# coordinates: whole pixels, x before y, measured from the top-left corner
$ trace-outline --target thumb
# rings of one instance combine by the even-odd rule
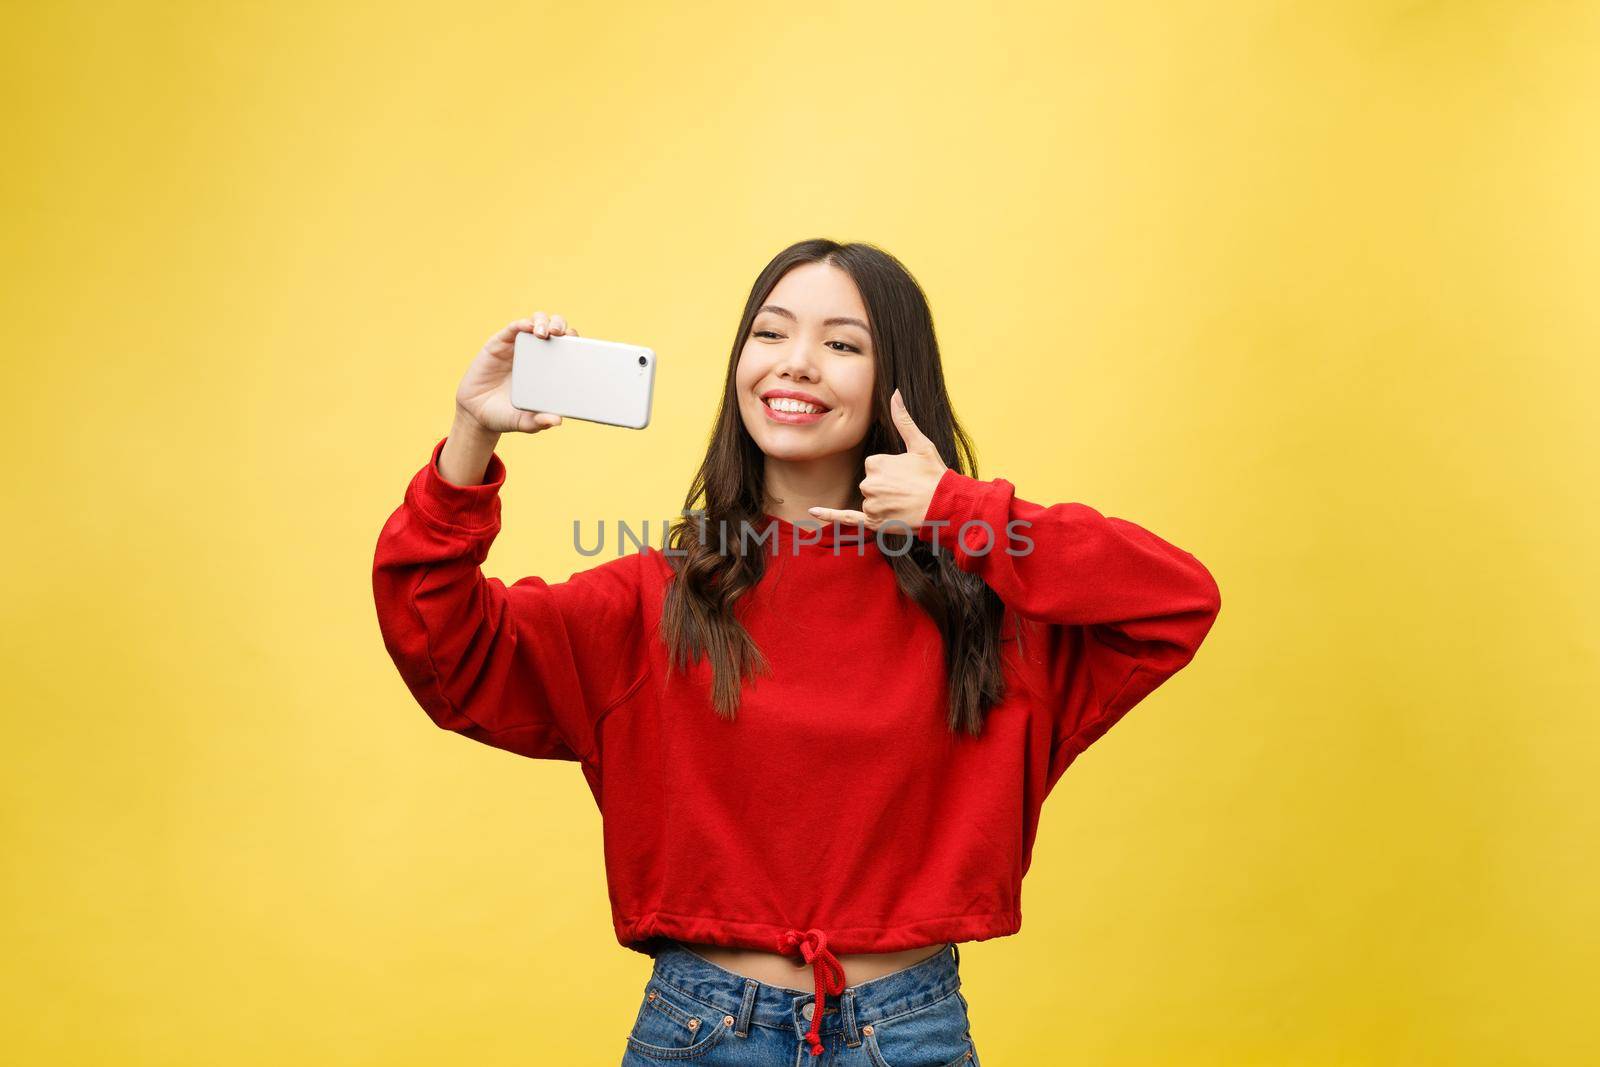
[[[524,410],[518,413],[516,428],[519,432],[530,433],[535,433],[561,424],[561,415],[543,412],[532,412]]]
[[[898,388],[891,395],[891,414],[906,446],[907,451],[933,455],[937,455],[937,448],[915,423],[908,410]]]

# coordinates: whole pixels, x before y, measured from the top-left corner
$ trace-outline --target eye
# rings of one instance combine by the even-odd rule
[[[751,336],[760,338],[765,337],[777,338],[782,336],[776,332],[771,330],[756,330],[752,332]],[[826,344],[832,345],[836,344],[841,346],[845,350],[857,353],[861,352],[860,348],[847,342],[839,341],[830,341]]]

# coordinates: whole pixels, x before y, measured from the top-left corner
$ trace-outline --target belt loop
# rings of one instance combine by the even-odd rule
[[[950,943],[953,954],[955,964],[959,969],[960,958],[959,945],[953,941]]]
[[[745,981],[745,988],[742,1002],[734,1031],[735,1035],[741,1038],[747,1038],[759,984],[757,980],[747,977]]]
[[[841,997],[842,1006],[841,1011],[846,1043],[848,1047],[853,1048],[858,1047],[861,1043],[861,1038],[856,1026],[855,1013],[855,1002],[856,994],[855,987],[851,986],[845,989]]]

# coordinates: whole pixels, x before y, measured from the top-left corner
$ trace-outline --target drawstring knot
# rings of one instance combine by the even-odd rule
[[[798,947],[805,961],[812,965],[815,979],[815,999],[810,1027],[806,1035],[812,1056],[822,1055],[823,1045],[819,1035],[828,992],[839,996],[845,989],[845,978],[842,966],[827,946],[826,936],[822,930],[813,928],[807,930],[789,929],[779,936],[778,943],[780,953],[789,954]]]

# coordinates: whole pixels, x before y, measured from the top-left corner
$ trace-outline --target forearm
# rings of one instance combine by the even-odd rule
[[[482,484],[489,463],[501,435],[484,429],[476,420],[458,411],[438,461],[437,472],[449,483],[459,486],[477,486]]]
[[[1122,631],[1124,643],[1168,644],[1188,650],[1197,647],[1218,608],[1219,594],[1212,576],[1196,557],[1131,522],[1104,515],[1086,504],[1067,503],[1044,506],[1016,498],[1012,484],[1003,479],[981,481],[947,470],[917,536],[947,546],[962,569],[980,576],[1005,602],[1023,616],[1058,625],[1108,626]],[[969,552],[959,533],[968,522],[974,547],[988,546],[988,551]],[[932,521],[948,523],[935,531]],[[1013,533],[1012,521],[1023,520]]]

